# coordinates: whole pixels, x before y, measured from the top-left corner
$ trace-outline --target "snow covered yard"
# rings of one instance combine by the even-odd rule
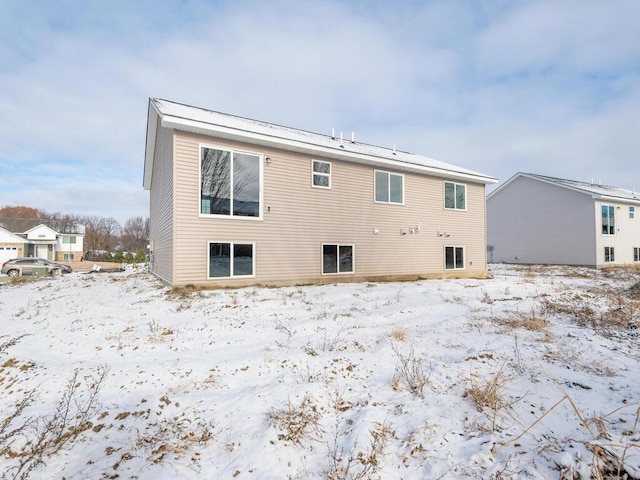
[[[73,274],[58,278],[0,284],[0,470],[5,478],[49,478],[366,479],[508,478],[539,479],[640,478],[640,352],[638,323],[640,270],[634,269],[601,271],[563,267],[522,267],[494,265],[489,280],[432,280],[402,283],[369,283],[205,291],[168,289],[147,273],[133,270],[111,274]]]

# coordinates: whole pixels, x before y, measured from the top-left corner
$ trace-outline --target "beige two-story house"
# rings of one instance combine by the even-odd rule
[[[152,272],[169,285],[182,286],[189,284],[211,286],[284,285],[346,281],[411,279],[435,277],[484,277],[487,271],[485,185],[497,182],[493,177],[411,153],[356,142],[353,135],[313,133],[154,98],[149,101],[143,186],[150,191],[150,260]]]

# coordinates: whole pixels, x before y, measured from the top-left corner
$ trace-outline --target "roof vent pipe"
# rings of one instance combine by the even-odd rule
[[[340,147],[343,148],[344,148],[343,141],[343,132],[340,132]]]
[[[396,155],[396,147],[394,143],[393,145],[393,149],[392,154],[395,155]]]
[[[334,141],[335,139],[335,128],[332,128],[332,131],[331,136]]]
[[[356,132],[352,131],[351,139],[351,143],[355,143],[355,133]]]

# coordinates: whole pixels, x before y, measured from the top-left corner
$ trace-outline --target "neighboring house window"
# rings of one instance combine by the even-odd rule
[[[464,261],[464,247],[446,246],[445,249],[445,269],[449,270],[452,269],[464,269],[465,262]]]
[[[634,262],[640,262],[640,247],[634,247]]]
[[[316,160],[312,160],[312,186],[316,187],[327,188],[331,188],[331,163]]]
[[[449,182],[444,182],[445,198],[445,208],[449,209],[466,210],[466,185]]]
[[[68,236],[66,235],[62,237],[62,243],[66,243],[73,244],[77,243],[77,240],[75,236]]]
[[[607,262],[615,262],[614,247],[604,247],[604,257],[605,255],[604,261]]]
[[[602,235],[615,235],[615,207],[612,206],[602,205],[601,209],[602,213]]]
[[[213,242],[209,242],[209,278],[224,278],[254,275],[254,243]]]
[[[260,217],[261,162],[258,155],[206,147],[202,147],[200,167],[201,179],[201,202],[200,213],[207,215],[220,215],[236,217]]]
[[[634,219],[635,217],[635,207],[633,206],[629,206],[629,217],[630,219]]]
[[[70,253],[66,253],[64,254],[63,255],[63,259],[66,260],[74,260],[74,254]]]
[[[404,202],[404,196],[403,192],[404,188],[404,176],[400,174],[396,174],[383,171],[374,171],[375,191],[375,202],[403,204]]]
[[[322,262],[322,274],[329,274],[354,273],[354,245],[336,244],[322,244],[322,251],[323,255]]]

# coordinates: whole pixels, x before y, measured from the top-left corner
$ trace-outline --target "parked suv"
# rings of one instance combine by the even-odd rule
[[[55,263],[45,259],[39,258],[17,258],[8,261],[3,264],[0,273],[13,277],[20,275],[20,271],[24,275],[33,275],[32,271],[34,267],[46,267],[46,274],[53,275],[63,273],[72,273],[72,267],[65,264]]]

